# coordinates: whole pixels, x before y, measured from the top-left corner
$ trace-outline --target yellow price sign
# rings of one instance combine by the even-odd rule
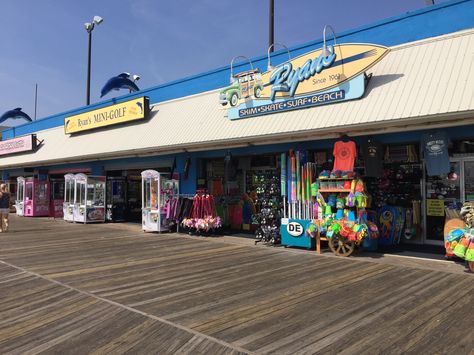
[[[427,216],[434,216],[443,217],[445,216],[444,201],[439,199],[427,199]]]

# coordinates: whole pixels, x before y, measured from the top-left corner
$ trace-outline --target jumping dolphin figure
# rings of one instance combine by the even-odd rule
[[[104,86],[101,91],[101,96],[99,97],[102,97],[109,93],[110,91],[115,90],[124,89],[128,89],[132,92],[138,91],[140,90],[136,84],[129,78],[130,74],[128,73],[122,73],[108,80]]]
[[[141,102],[136,102],[136,104],[140,109],[140,113],[143,113],[143,107]]]
[[[27,114],[22,111],[21,112],[22,108],[15,108],[15,109],[7,111],[1,116],[0,117],[0,123],[4,122],[5,121],[10,118],[15,119],[22,118],[30,122],[33,120],[27,115]]]

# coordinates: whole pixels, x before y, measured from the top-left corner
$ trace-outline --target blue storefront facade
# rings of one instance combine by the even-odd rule
[[[300,124],[293,135],[291,129],[266,131],[260,137],[258,131],[240,134],[239,139],[227,140],[224,134],[222,140],[210,138],[205,142],[177,141],[162,149],[144,149],[131,153],[131,150],[106,154],[102,157],[77,154],[69,154],[59,159],[37,159],[34,153],[28,153],[29,158],[15,164],[15,156],[0,159],[0,169],[4,181],[34,174],[59,175],[69,172],[83,172],[93,175],[108,175],[112,172],[135,171],[153,168],[165,171],[172,169],[180,174],[180,193],[193,195],[199,187],[211,188],[214,173],[218,177],[225,173],[216,173],[230,156],[235,162],[235,169],[259,171],[267,169],[280,153],[295,150],[318,152],[325,152],[330,162],[333,144],[344,134],[351,138],[359,148],[369,136],[383,145],[386,151],[395,151],[403,145],[415,145],[419,154],[420,148],[419,143],[426,132],[442,131],[446,133],[453,145],[450,149],[453,168],[461,174],[467,174],[474,156],[470,141],[474,139],[474,117],[470,101],[461,97],[456,112],[449,106],[446,92],[443,97],[430,97],[436,85],[449,86],[444,76],[436,83],[423,80],[431,74],[426,73],[412,84],[411,90],[422,93],[417,98],[409,97],[396,102],[415,100],[424,101],[418,106],[413,106],[400,116],[396,112],[404,109],[386,98],[384,92],[390,88],[392,94],[404,95],[403,81],[419,71],[412,68],[417,64],[413,54],[420,54],[429,47],[425,55],[440,56],[443,49],[435,47],[444,41],[461,40],[453,45],[446,41],[446,46],[452,49],[454,45],[464,48],[469,43],[474,22],[474,0],[456,0],[436,5],[337,34],[338,43],[374,43],[393,49],[388,59],[382,59],[368,85],[363,97],[342,114],[326,110],[325,114],[340,120],[336,127],[330,125],[316,129],[314,125],[305,130]],[[160,105],[171,103],[179,109],[180,102],[186,98],[209,94],[215,98],[215,106],[219,107],[219,89],[227,86],[231,72],[230,65],[211,71],[115,98],[40,119],[34,122],[7,129],[2,132],[3,141],[36,133],[41,140],[41,133],[64,127],[65,118],[145,96],[149,98],[150,106],[158,108],[158,113],[149,120],[159,119]],[[371,116],[386,122],[365,122],[340,118],[356,115],[350,110],[357,109],[359,115],[364,116],[364,100],[368,106],[377,104],[381,108]],[[292,59],[322,47],[322,38],[314,41],[290,48]],[[433,182],[423,172],[419,189],[424,211]],[[284,120],[299,120],[299,112],[308,111],[317,113],[320,107],[309,107],[287,113]],[[425,230],[417,242],[430,244],[429,219],[423,212]],[[254,67],[266,72],[267,55],[250,59]],[[272,56],[272,63],[277,65],[287,60],[287,51],[277,51]],[[469,189],[463,180],[459,192],[464,200],[471,198]],[[234,72],[248,70],[248,63],[242,62],[234,65]],[[474,77],[474,72],[469,71],[459,75],[458,82]],[[181,129],[170,124],[170,134],[179,135]],[[397,175],[400,163],[393,160],[391,168]],[[101,140],[101,128],[84,134],[95,134]],[[345,102],[325,105],[344,109]],[[453,69],[439,64],[436,68],[441,72]],[[127,124],[131,135],[135,134],[135,124]],[[256,117],[234,121],[236,125],[246,124],[239,121],[260,119]],[[271,113],[256,123],[268,122]],[[429,111],[429,106],[439,106],[436,112]],[[463,84],[461,91],[470,90],[468,84]],[[244,185],[237,188],[242,193],[247,189]],[[245,185],[246,174],[239,177]],[[223,114],[222,119],[228,123],[230,119]],[[204,113],[201,124],[206,125]],[[404,71],[405,66],[414,72]],[[437,243],[437,238],[431,238],[433,243]],[[460,93],[452,91],[454,97]],[[212,105],[207,102],[201,105]]]

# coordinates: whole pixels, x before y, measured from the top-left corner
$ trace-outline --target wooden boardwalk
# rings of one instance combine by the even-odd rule
[[[319,256],[314,253],[293,253],[281,248],[254,247],[246,244],[230,243],[219,239],[205,240],[173,234],[163,235],[141,233],[139,226],[121,225],[77,225],[43,219],[14,218],[12,232],[0,235],[0,354],[32,354],[41,352],[58,354],[111,353],[190,353],[194,354],[269,353],[287,354],[326,353],[429,353],[474,354],[474,337],[471,333],[474,298],[474,276],[470,274],[457,274],[414,267]]]

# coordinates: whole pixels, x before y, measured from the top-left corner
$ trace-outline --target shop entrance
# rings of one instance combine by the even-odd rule
[[[260,218],[260,213],[264,203],[266,208],[278,210],[278,203],[273,203],[275,194],[279,196],[274,186],[280,186],[280,176],[278,162],[279,154],[268,154],[233,157],[229,154],[222,158],[208,159],[202,159],[198,183],[198,188],[214,197],[217,216],[221,218],[225,233],[237,234],[243,236],[254,236],[261,223]],[[272,206],[267,206],[268,202]]]
[[[425,221],[426,231],[424,241],[427,244],[442,245],[444,241],[444,233],[443,229],[445,221],[445,207],[455,205],[459,208],[465,202],[474,201],[474,155],[469,157],[455,158],[450,158],[450,172],[444,175],[431,177],[432,176],[425,176]]]
[[[110,222],[121,222],[126,221],[137,222],[141,222],[141,180],[140,171],[136,170],[127,170],[125,171],[111,171],[107,172],[107,195],[106,193],[107,203],[106,220]]]

